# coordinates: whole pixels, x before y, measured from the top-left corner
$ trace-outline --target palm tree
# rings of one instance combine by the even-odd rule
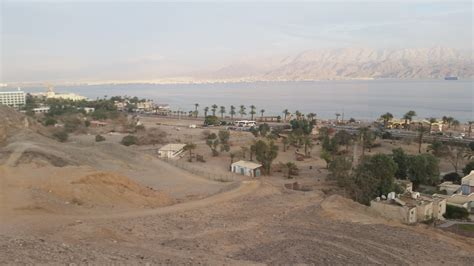
[[[256,115],[255,109],[256,111],[256,107],[253,105],[251,105],[250,108],[251,112],[250,110],[251,120],[253,120],[255,113]]]
[[[336,119],[336,123],[340,122],[339,121],[339,116],[341,116],[341,114],[339,113],[335,113]]]
[[[232,170],[232,165],[234,161],[234,159],[236,155],[236,154],[232,152],[228,155],[230,156],[230,161],[231,159],[229,169]]]
[[[207,117],[207,115],[209,111],[209,107],[205,107],[204,110],[205,117]]]
[[[308,115],[307,113],[307,118],[312,122],[313,122],[316,116],[316,113],[309,113]]]
[[[409,128],[408,120],[409,122],[410,120],[410,124],[414,116],[416,116],[416,112],[412,110],[408,111],[403,117],[404,121],[405,119],[405,126],[407,131]]]
[[[450,129],[452,124],[455,119],[452,117],[443,116],[442,121],[443,119],[443,123],[448,125],[448,129]]]
[[[232,105],[230,107],[230,113],[231,119],[232,121],[235,114],[236,114],[235,109],[236,111],[236,107]]]
[[[388,112],[384,114],[379,117],[383,120],[384,126],[384,128],[387,128],[388,124],[388,123],[392,118],[393,120],[393,115],[390,113]]]
[[[210,107],[213,107],[211,108],[213,115],[214,117],[215,115],[215,113],[218,107],[216,104],[214,104]]]
[[[420,121],[419,126],[417,130],[418,132],[418,150],[420,154],[421,152],[421,147],[423,142],[423,138],[424,134],[428,131],[424,128],[422,121],[421,123]]]
[[[460,124],[460,122],[458,120],[454,119],[453,118],[452,125],[454,128],[454,129],[458,129],[457,128]]]
[[[195,108],[195,116],[197,119],[198,111],[199,110],[197,110],[199,106],[199,104],[197,103],[194,104]]]
[[[366,144],[368,141],[370,129],[367,127],[362,127],[358,129],[358,136],[357,136],[362,146],[362,158],[365,154],[365,149],[367,145]]]
[[[429,132],[431,135],[432,129],[432,125],[437,122],[437,119],[433,117],[429,117],[431,118],[428,118],[429,124]]]
[[[263,122],[263,117],[265,110],[263,109],[260,110],[262,120]]]
[[[469,124],[468,133],[468,137],[471,137],[472,128],[472,124],[474,124],[474,121],[469,121],[468,124]]]
[[[305,135],[303,138],[304,151],[306,156],[308,156],[308,147],[310,150],[313,146],[312,139],[309,135]]]
[[[246,107],[244,105],[240,105],[240,108],[239,113],[242,119],[243,115],[246,115],[246,111],[245,113]]]
[[[220,111],[219,111],[221,115],[222,120],[224,116],[224,114],[226,111],[224,106],[220,106]]]
[[[297,118],[297,120],[300,120],[300,118],[302,114],[300,111],[296,110],[295,113],[295,114]]]
[[[287,116],[290,114],[288,109],[284,109],[286,110],[283,110],[284,117],[284,121],[288,120],[287,119]]]

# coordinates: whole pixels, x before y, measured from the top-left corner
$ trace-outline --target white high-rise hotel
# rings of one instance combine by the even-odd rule
[[[17,108],[26,104],[26,96],[25,92],[24,92],[19,89],[16,91],[0,91],[0,105],[5,105]]]

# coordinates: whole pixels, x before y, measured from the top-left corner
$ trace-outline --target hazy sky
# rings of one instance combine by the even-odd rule
[[[28,81],[150,79],[195,71],[215,69],[242,58],[288,54],[310,49],[340,47],[401,48],[441,46],[472,50],[472,23],[473,7],[471,1],[460,2],[452,1],[411,1],[327,2],[275,3],[264,2],[256,3],[206,3],[124,2],[120,3],[102,2],[43,2],[9,1],[1,0],[1,69],[0,82]]]

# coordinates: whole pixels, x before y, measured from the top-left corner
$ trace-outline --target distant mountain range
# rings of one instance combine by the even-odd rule
[[[214,72],[202,74],[194,77],[198,79],[213,80],[273,80],[277,81],[284,80],[326,80],[349,79],[374,79],[383,78],[406,79],[442,79],[447,76],[456,76],[462,78],[474,78],[474,72],[472,53],[449,48],[434,47],[436,48],[404,49],[386,49],[380,50],[361,48],[350,48],[311,50],[302,52],[294,56],[280,57],[242,61],[222,68]]]

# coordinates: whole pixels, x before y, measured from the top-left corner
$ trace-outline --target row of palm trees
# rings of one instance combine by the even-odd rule
[[[204,117],[206,117],[210,114],[215,117],[218,112],[221,118],[224,118],[224,116],[227,112],[229,115],[232,120],[237,114],[242,118],[247,115],[247,108],[244,104],[237,107],[233,105],[230,106],[230,111],[226,112],[227,110],[225,106],[219,106],[215,104],[209,107],[207,106],[203,108],[204,113]],[[252,121],[257,113],[257,107],[254,105],[250,105],[248,114],[250,115]],[[194,103],[194,111],[189,111],[188,113],[193,116],[197,118],[199,113],[198,108],[201,105],[198,103]],[[283,113],[283,120],[287,122],[287,118],[292,114],[288,109],[284,109],[282,113]],[[307,119],[313,121],[316,119],[317,115],[316,113],[309,113],[305,115]],[[305,118],[304,114],[297,110],[294,114],[298,120]],[[263,117],[266,110],[261,108],[259,111],[261,117]],[[181,112],[181,114],[186,114],[186,112]],[[172,113],[177,113],[176,111]]]
[[[442,119],[443,124],[447,125],[449,130],[452,127],[456,128],[457,127],[461,124],[459,121],[452,117],[448,116],[443,116]],[[409,111],[403,115],[403,119],[405,120],[405,129],[409,130],[409,126],[415,116],[417,116],[416,112],[412,110]],[[385,128],[387,127],[389,122],[394,118],[393,114],[392,114],[388,112],[386,113],[381,115],[380,118],[383,122]],[[431,132],[433,124],[437,123],[438,119],[434,117],[428,117],[427,120],[429,124],[429,132]],[[469,121],[468,123],[470,127],[471,128],[474,121]],[[471,131],[470,129],[469,132]]]

